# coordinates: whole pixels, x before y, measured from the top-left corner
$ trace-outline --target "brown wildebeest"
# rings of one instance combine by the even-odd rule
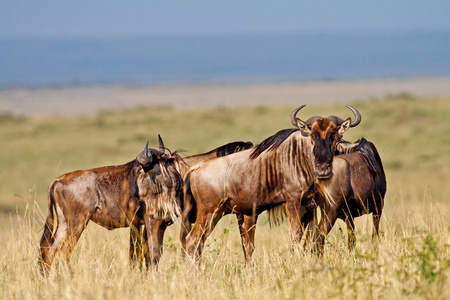
[[[379,224],[384,204],[384,198],[386,191],[386,178],[380,157],[376,148],[372,143],[363,138],[357,145],[351,153],[335,156],[333,163],[333,174],[330,178],[324,179],[317,179],[311,192],[306,198],[313,198],[322,211],[321,219],[318,225],[314,224],[313,217],[314,213],[311,211],[306,212],[302,219],[303,224],[310,224],[308,235],[310,235],[309,240],[314,243],[313,246],[316,251],[322,252],[323,247],[326,236],[333,226],[337,218],[343,219],[346,223],[348,235],[348,244],[350,251],[354,247],[356,239],[354,231],[354,224],[353,219],[359,216],[372,213],[374,227],[373,236],[378,236],[379,228]]]
[[[304,105],[291,112],[291,123],[298,128],[283,130],[268,138],[253,149],[249,149],[223,157],[210,159],[201,163],[190,169],[185,177],[184,189],[185,199],[180,236],[183,248],[186,254],[199,262],[206,238],[223,215],[231,213],[237,214],[247,266],[250,264],[257,215],[266,210],[287,202],[291,227],[291,238],[295,243],[301,239],[297,236],[302,233],[300,219],[301,200],[316,178],[326,178],[331,176],[333,156],[337,142],[348,128],[358,125],[361,119],[359,112],[349,106],[356,116],[354,123],[350,118],[344,121],[334,116],[328,118],[312,117],[305,122],[295,116]],[[191,231],[191,225],[196,222]],[[245,245],[252,245],[248,249]]]
[[[150,220],[151,227],[148,229],[144,228],[144,225],[140,227],[140,233],[139,237],[134,229],[130,230],[130,261],[133,262],[137,261],[140,262],[145,260],[142,244],[146,239],[147,231],[149,230],[154,238],[152,245],[153,248],[151,252],[152,256],[152,264],[157,266],[163,250],[163,239],[166,228],[174,222],[172,220],[158,219],[154,218]],[[175,162],[175,167],[180,174],[182,179],[190,167],[195,165],[200,162],[210,158],[225,156],[235,152],[238,152],[252,147],[254,145],[250,142],[246,142],[239,141],[235,142],[232,142],[212,150],[206,153],[190,156],[180,159]],[[144,212],[141,210],[136,213],[141,216]],[[181,206],[179,210],[183,210]]]
[[[55,257],[58,253],[67,259],[70,253],[90,220],[108,229],[126,227],[130,226],[133,230],[137,230],[141,224],[145,223],[148,231],[150,231],[152,219],[174,220],[180,213],[180,208],[182,197],[182,179],[175,167],[178,156],[164,153],[164,144],[159,136],[160,146],[158,150],[148,148],[148,143],[143,151],[132,161],[123,165],[111,166],[72,172],[59,176],[51,183],[48,194],[48,213],[40,243],[40,265],[44,271],[48,271]],[[149,240],[145,242],[144,251],[148,267],[151,262],[151,258],[158,253],[152,253],[155,236],[148,232]],[[144,212],[141,219],[136,213],[141,208]]]

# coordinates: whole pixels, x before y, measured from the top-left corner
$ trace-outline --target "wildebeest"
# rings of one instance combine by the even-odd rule
[[[386,178],[380,157],[376,148],[372,143],[363,138],[351,153],[335,156],[333,163],[333,175],[329,178],[316,180],[313,189],[310,194],[305,196],[307,198],[313,198],[322,211],[321,221],[318,225],[314,224],[312,211],[306,212],[302,219],[305,225],[310,224],[309,235],[313,234],[308,238],[313,244],[314,249],[320,253],[323,248],[325,238],[327,234],[332,228],[337,218],[343,219],[346,223],[348,235],[348,244],[350,251],[354,246],[356,239],[354,231],[354,224],[353,219],[364,214],[368,214],[372,213],[374,229],[373,236],[378,236],[379,227],[379,223],[384,204],[384,198],[386,191]]]
[[[199,261],[206,238],[224,214],[237,213],[247,266],[250,262],[252,249],[246,249],[244,245],[253,245],[254,232],[257,216],[263,211],[287,202],[291,227],[291,239],[295,242],[301,240],[298,236],[301,232],[300,216],[301,200],[316,178],[326,178],[332,175],[332,160],[337,142],[348,128],[358,125],[361,119],[359,112],[349,106],[356,116],[354,123],[350,118],[344,121],[334,116],[326,118],[315,116],[305,122],[295,116],[298,112],[304,105],[294,110],[290,115],[291,123],[297,128],[282,130],[268,138],[253,149],[246,150],[223,157],[210,159],[201,163],[190,169],[185,177],[184,190],[184,207],[180,237],[184,251],[192,258]]]
[[[148,148],[148,143],[136,159],[125,164],[72,172],[59,176],[51,183],[48,193],[48,212],[40,245],[41,258],[40,265],[44,271],[48,271],[56,255],[60,255],[67,258],[90,220],[106,228],[111,229],[130,226],[133,230],[137,230],[142,223],[146,224],[147,229],[153,228],[151,223],[153,219],[174,220],[180,213],[182,190],[182,179],[175,167],[178,156],[164,153],[164,144],[159,136],[159,150]],[[147,267],[151,261],[152,251],[151,239],[144,245]],[[143,210],[142,218],[136,214],[139,209]],[[152,233],[148,232],[147,236],[152,237]]]
[[[142,245],[147,236],[147,232],[151,232],[152,249],[151,254],[151,263],[155,266],[157,266],[163,251],[163,239],[166,228],[173,223],[173,220],[158,219],[154,218],[149,221],[151,225],[150,228],[143,228],[146,226],[141,226],[139,237],[136,233],[136,230],[130,230],[130,260],[133,262],[137,261],[140,262],[145,258]],[[224,156],[250,148],[254,145],[250,142],[237,141],[226,144],[210,151],[206,153],[189,156],[175,161],[175,167],[180,174],[181,177],[183,178],[189,168],[204,160],[211,158]],[[139,210],[136,215],[142,215],[143,211]],[[179,210],[183,210],[181,206]]]

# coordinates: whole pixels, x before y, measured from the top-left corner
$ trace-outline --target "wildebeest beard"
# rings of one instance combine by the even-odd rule
[[[173,165],[166,165],[159,168],[160,172],[153,174],[145,173],[142,169],[137,176],[137,184],[139,192],[139,196],[141,203],[145,205],[147,214],[149,214],[152,218],[163,219],[173,222],[181,215],[182,180],[180,175],[176,170]],[[160,162],[160,164],[165,164],[164,162]]]

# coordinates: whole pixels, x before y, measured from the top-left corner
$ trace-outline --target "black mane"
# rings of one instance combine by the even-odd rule
[[[245,142],[239,141],[237,142],[232,142],[225,145],[219,147],[209,152],[210,153],[216,152],[217,157],[226,156],[233,153],[250,148],[254,145],[250,142]]]
[[[139,190],[137,184],[137,178],[135,173],[134,170],[139,164],[139,162],[137,162],[137,159],[135,159],[127,163],[126,164],[126,168],[129,170],[130,174],[130,198],[139,198]]]
[[[254,159],[258,157],[261,153],[267,150],[272,150],[277,148],[292,134],[298,130],[299,129],[293,128],[289,129],[285,129],[281,130],[275,134],[267,138],[255,147],[255,148],[250,155],[250,159]]]

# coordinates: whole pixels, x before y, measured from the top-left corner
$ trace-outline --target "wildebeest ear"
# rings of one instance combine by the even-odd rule
[[[338,132],[339,135],[343,135],[344,132],[347,131],[351,124],[351,118],[346,119],[339,127]]]
[[[163,153],[165,152],[165,147],[162,139],[159,133],[158,135],[159,147],[159,151]]]
[[[303,134],[309,135],[311,131],[310,127],[307,124],[308,120],[307,122],[302,121],[300,118],[296,117],[297,113],[304,107],[307,105],[302,105],[298,107],[291,112],[290,117],[291,124],[297,127],[302,133]]]
[[[296,124],[300,131],[304,134],[309,136],[311,132],[311,130],[307,124],[298,118],[296,118]]]

